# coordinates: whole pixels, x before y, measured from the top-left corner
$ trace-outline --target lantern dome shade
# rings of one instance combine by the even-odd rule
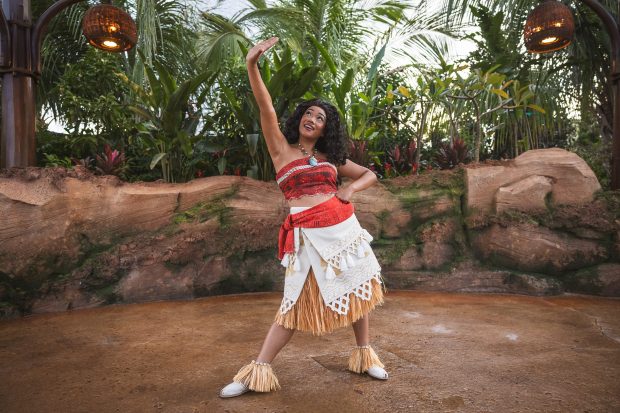
[[[88,9],[83,18],[82,25],[83,33],[91,45],[102,50],[113,52],[122,52],[130,49],[136,44],[137,38],[137,32],[135,23],[129,14],[122,10],[109,4],[100,4]]]
[[[555,0],[545,0],[529,13],[524,30],[524,39],[527,50],[533,53],[545,53],[561,49],[569,45],[572,40],[575,28],[573,15],[569,7]]]

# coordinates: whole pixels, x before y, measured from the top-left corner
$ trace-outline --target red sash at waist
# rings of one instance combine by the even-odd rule
[[[331,226],[344,221],[352,216],[354,212],[353,204],[349,202],[343,201],[335,196],[328,200],[306,210],[293,214],[288,214],[280,228],[278,244],[278,257],[281,261],[285,254],[295,252],[293,228],[297,227],[304,228],[315,228]]]

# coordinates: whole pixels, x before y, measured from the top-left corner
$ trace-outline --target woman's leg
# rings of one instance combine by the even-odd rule
[[[388,373],[384,370],[384,366],[377,355],[369,344],[369,314],[367,313],[352,325],[353,327],[358,347],[354,349],[349,358],[349,370],[359,373],[367,372],[371,376],[375,378],[384,380],[388,378]]]
[[[224,387],[220,392],[220,396],[225,398],[238,396],[250,390],[261,392],[267,392],[280,389],[279,383],[271,367],[270,363],[291,338],[295,330],[285,328],[275,323],[273,323],[266,337],[261,349],[259,356],[249,364],[242,367],[233,379],[233,382]]]
[[[360,346],[364,346],[369,344],[369,315],[367,312],[365,315],[352,324],[356,339],[357,345]]]
[[[295,330],[285,328],[279,324],[273,323],[266,337],[256,361],[261,362],[271,363],[279,352],[288,342],[292,337]]]

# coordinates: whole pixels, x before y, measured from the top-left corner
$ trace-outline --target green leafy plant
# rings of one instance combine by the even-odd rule
[[[421,149],[424,136],[428,127],[427,123],[429,116],[437,105],[441,104],[443,96],[449,91],[450,81],[441,78],[429,72],[421,74],[417,79],[417,88],[411,89],[403,85],[399,86],[396,91],[388,90],[388,98],[392,99],[395,94],[399,94],[407,99],[407,112],[411,115],[417,113],[418,117],[417,122],[419,125],[416,132],[416,147]],[[414,163],[419,166],[421,158],[421,150],[417,150]]]
[[[73,163],[69,157],[65,157],[61,158],[54,154],[43,153],[45,158],[44,163],[46,167],[63,167],[69,169],[73,167]]]
[[[483,129],[483,122],[487,117],[501,110],[515,111],[516,116],[522,116],[526,109],[531,109],[545,114],[544,108],[532,103],[536,97],[530,85],[521,86],[519,80],[512,80],[506,81],[506,75],[496,72],[497,65],[485,72],[479,69],[474,69],[468,77],[463,77],[458,74],[454,85],[456,90],[450,94],[449,98],[467,101],[473,106],[476,130],[474,148],[474,162],[479,162],[481,148],[485,135],[489,135],[499,128],[502,124],[496,124],[485,132]]]
[[[178,84],[169,71],[161,64],[154,62],[152,67],[145,64],[144,70],[149,82],[149,88],[145,88],[128,79],[126,75],[118,73],[118,76],[132,88],[137,104],[127,105],[142,121],[138,128],[142,137],[152,153],[150,164],[151,169],[161,165],[163,178],[167,182],[174,182],[185,181],[193,177],[194,171],[187,168],[187,160],[191,157],[195,144],[205,137],[196,133],[202,115],[200,109],[206,98],[209,88],[215,79],[215,74],[210,72],[203,73],[183,81]]]

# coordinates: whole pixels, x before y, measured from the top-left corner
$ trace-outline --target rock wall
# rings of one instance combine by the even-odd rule
[[[283,287],[283,270],[276,259],[277,231],[288,210],[276,183],[231,176],[201,178],[185,184],[145,183],[126,183],[109,176],[99,177],[79,168],[73,170],[28,168],[0,171],[0,312],[6,316],[81,308],[120,302],[125,303],[255,291],[280,291]],[[597,196],[600,186],[586,164],[574,154],[561,150],[530,151],[512,161],[387,180],[353,197],[359,222],[376,238],[373,247],[381,263],[388,288],[408,288],[434,290],[536,294],[555,294],[568,291],[618,296],[620,292],[620,195],[612,193]]]
[[[573,153],[557,148],[534,150],[526,152],[512,161],[504,162],[505,165],[481,165],[467,169],[466,177],[468,214],[479,213],[500,212],[513,209],[522,210],[545,209],[546,201],[554,206],[571,205],[581,205],[592,201],[595,193],[602,189],[595,175],[584,160]]]

